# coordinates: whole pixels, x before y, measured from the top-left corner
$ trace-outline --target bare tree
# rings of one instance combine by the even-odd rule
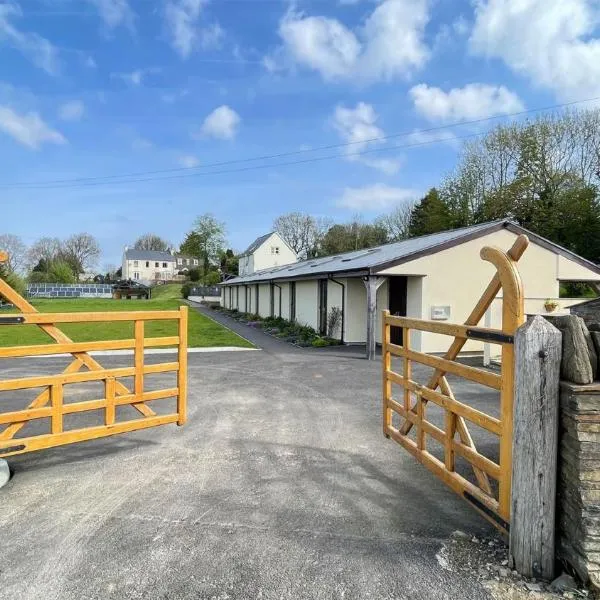
[[[0,234],[0,249],[8,253],[8,261],[7,265],[9,270],[16,273],[20,272],[24,269],[26,261],[27,249],[20,237],[12,234]]]
[[[100,248],[96,239],[91,235],[87,233],[80,233],[71,236],[64,242],[61,253],[63,257],[70,265],[76,274],[83,273],[95,267],[100,255]]]
[[[397,207],[391,212],[381,216],[376,219],[375,224],[383,228],[387,232],[388,240],[391,242],[400,241],[408,238],[411,215],[415,204],[414,200],[402,204]]]
[[[26,263],[28,268],[32,269],[42,260],[49,263],[56,259],[61,251],[62,247],[60,239],[48,237],[44,237],[37,240],[29,249],[27,253]]]
[[[137,250],[154,251],[168,251],[170,246],[169,242],[166,241],[159,236],[150,232],[139,237],[136,241],[133,247]]]
[[[299,256],[303,258],[314,255],[318,250],[319,245],[331,224],[329,220],[322,218],[315,218],[314,216],[297,212],[294,212],[279,216],[273,223],[273,227]]]

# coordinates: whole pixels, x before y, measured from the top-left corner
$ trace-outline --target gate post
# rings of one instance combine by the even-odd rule
[[[511,510],[509,565],[525,576],[549,580],[553,578],[555,555],[554,546],[558,435],[559,389],[562,333],[539,315],[528,321],[517,330],[515,337],[515,381]]]

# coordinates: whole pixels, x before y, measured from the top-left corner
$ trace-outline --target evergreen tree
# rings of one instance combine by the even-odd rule
[[[436,188],[431,188],[427,193],[414,207],[410,216],[409,229],[410,236],[414,237],[442,231],[452,228],[452,221],[449,209]]]

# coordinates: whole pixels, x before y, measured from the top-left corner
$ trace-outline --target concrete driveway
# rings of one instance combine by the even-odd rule
[[[299,350],[278,342],[259,352],[191,354],[189,369],[189,423],[183,428],[168,426],[11,458],[15,476],[0,492],[0,598],[39,599],[245,599],[488,598],[486,591],[473,578],[443,569],[435,555],[455,529],[479,536],[493,533],[491,527],[396,444],[381,435],[380,362],[370,363],[349,352]],[[56,372],[65,362],[56,358],[0,363],[3,378],[31,372]],[[127,357],[101,357],[102,364],[125,364]],[[167,382],[164,375],[156,377],[156,385]]]

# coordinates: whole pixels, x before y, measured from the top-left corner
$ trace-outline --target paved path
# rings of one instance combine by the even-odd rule
[[[346,356],[296,349],[283,344],[279,353],[273,346],[262,352],[201,354],[190,355],[189,423],[184,428],[166,427],[16,457],[10,461],[16,476],[0,493],[0,598],[59,600],[110,599],[272,599],[487,598],[486,592],[473,580],[443,569],[435,558],[443,542],[457,529],[476,535],[491,534],[490,527],[397,445],[381,437],[379,364]],[[31,372],[30,365],[20,360],[0,362],[2,378]],[[63,359],[35,360],[34,372],[57,372]],[[125,364],[126,357],[102,358],[102,364]],[[22,398],[8,398],[7,405],[16,405]],[[157,384],[166,383],[166,375],[159,375]]]

